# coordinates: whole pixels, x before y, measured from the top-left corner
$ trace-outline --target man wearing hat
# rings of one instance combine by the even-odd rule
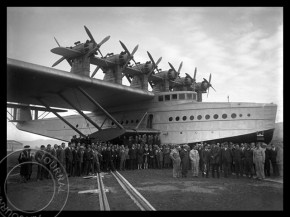
[[[44,161],[43,163],[44,156],[45,146],[43,145],[41,145],[41,149],[37,151],[35,155],[35,159],[38,164],[37,169],[37,181],[42,180],[43,180],[44,172],[45,168],[44,170]]]
[[[23,147],[25,148],[24,149],[20,154],[18,158],[18,161],[20,165],[20,171],[21,181],[23,182],[27,182],[30,178],[32,171],[32,167],[31,163],[27,163],[32,161],[32,157],[30,151],[30,147],[31,146],[27,145]],[[22,163],[24,164],[21,164]]]
[[[181,164],[182,169],[181,174],[182,172],[182,177],[186,178],[187,176],[189,161],[189,150],[188,152],[189,147],[186,143],[185,145],[184,143],[183,148],[180,152]]]

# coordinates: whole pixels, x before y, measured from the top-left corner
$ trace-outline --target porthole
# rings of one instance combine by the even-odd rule
[[[227,114],[223,114],[222,117],[224,119],[228,118],[227,117]]]
[[[201,114],[200,116],[199,114],[197,117],[198,120],[201,120],[202,118]]]
[[[89,127],[89,123],[87,123],[87,127]]]
[[[79,125],[77,123],[76,127],[77,129]]]
[[[126,124],[130,123],[128,122],[130,121],[126,120]]]
[[[239,117],[242,117],[244,115],[240,114],[239,113]]]
[[[205,118],[206,119],[208,120],[210,117],[210,115],[206,115]]]
[[[113,122],[110,124],[114,125],[116,123]]]
[[[137,119],[136,122],[137,123],[140,121]]]
[[[174,119],[171,117],[169,117],[169,121],[172,121]]]
[[[214,117],[214,119],[218,119],[219,115],[218,117],[218,114],[216,114],[212,117]]]
[[[184,121],[188,118],[186,116],[183,116],[183,121]]]
[[[236,118],[238,116],[234,113],[232,113],[231,116],[232,118]]]
[[[176,118],[176,121],[180,121],[178,120],[180,119],[178,115]]]
[[[251,116],[249,112],[247,115],[249,118]]]
[[[124,121],[122,119],[121,124],[122,126],[124,122]]]
[[[131,123],[134,123],[134,120],[131,120]]]
[[[192,114],[190,117],[190,120],[194,120],[194,116]]]

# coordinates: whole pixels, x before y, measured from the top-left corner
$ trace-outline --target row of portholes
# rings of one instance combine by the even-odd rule
[[[123,121],[118,121],[118,123],[122,124],[120,125],[127,124],[125,125],[129,124],[129,120],[124,121],[122,120]],[[137,123],[139,122],[138,118],[136,121],[132,120],[130,122],[132,125],[134,122]],[[115,123],[113,122],[111,122],[111,125],[115,125]]]
[[[231,118],[235,119],[237,116],[237,114],[236,113],[232,113],[231,116]],[[217,114],[213,115],[214,120],[215,119],[217,119],[220,117],[218,116],[220,115]],[[205,115],[205,119],[207,120],[210,119],[210,115],[206,114],[208,115]],[[227,114],[222,114],[222,118],[225,119],[227,118]],[[194,120],[194,116],[192,114],[189,118],[190,120]],[[199,120],[203,119],[202,118],[202,115],[198,115],[197,118]],[[187,119],[187,116],[183,116],[182,119],[184,121],[188,120]],[[174,119],[177,121],[181,120],[180,119],[180,117],[178,116]],[[173,121],[173,117],[169,117],[169,121]],[[249,117],[252,115],[249,113],[246,115]],[[241,117],[244,115],[240,114],[239,113],[239,117]]]

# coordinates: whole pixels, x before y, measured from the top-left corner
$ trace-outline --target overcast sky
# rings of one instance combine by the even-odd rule
[[[76,41],[84,42],[89,39],[84,29],[84,24],[88,27],[97,43],[107,36],[112,36],[101,48],[103,55],[113,52],[118,54],[123,50],[119,42],[120,39],[131,52],[138,43],[139,48],[134,57],[137,62],[144,62],[149,60],[146,51],[149,51],[155,60],[162,57],[159,67],[163,70],[169,69],[168,61],[177,69],[181,61],[183,61],[181,76],[187,73],[193,76],[195,67],[197,67],[197,82],[209,77],[212,73],[212,84],[216,92],[211,89],[208,98],[203,94],[203,102],[222,102],[227,101],[227,95],[232,102],[241,102],[276,103],[278,107],[276,122],[283,122],[283,8],[279,7],[141,7],[99,7],[43,8],[33,7],[17,8],[7,8],[7,57],[50,67],[60,56],[49,52],[53,48],[58,46],[52,37],[56,37],[62,47],[73,46]],[[45,137],[38,136],[17,130],[15,126],[7,121],[7,139],[22,140],[31,140]],[[54,68],[70,71],[68,63],[64,61]],[[102,79],[104,74],[99,70],[96,77]],[[128,85],[127,79],[123,79],[123,83]],[[92,73],[96,66],[91,66]]]

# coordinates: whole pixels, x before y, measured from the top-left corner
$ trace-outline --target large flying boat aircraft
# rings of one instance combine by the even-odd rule
[[[161,144],[168,143],[176,144],[185,143],[194,143],[204,141],[255,141],[261,134],[267,143],[271,141],[273,134],[277,109],[277,105],[269,103],[219,102],[202,102],[202,94],[209,93],[209,88],[213,88],[210,75],[208,80],[204,78],[202,82],[196,82],[196,67],[193,79],[187,72],[185,77],[180,77],[182,61],[177,71],[170,62],[169,69],[161,71],[158,67],[161,57],[155,62],[151,54],[147,51],[149,60],[142,64],[136,63],[133,56],[138,48],[138,44],[131,53],[120,40],[121,47],[125,50],[118,54],[108,53],[104,57],[99,48],[111,37],[105,37],[98,45],[89,30],[85,25],[85,29],[90,39],[84,43],[76,42],[74,47],[62,47],[55,38],[58,46],[50,51],[62,57],[51,66],[54,67],[65,59],[71,66],[70,72],[42,66],[9,58],[7,58],[7,107],[13,109],[11,121],[17,123],[16,127],[20,130],[69,142],[74,135],[84,137],[88,136],[92,139],[106,141],[127,136],[142,134],[159,134]],[[51,112],[57,117],[53,118],[40,118],[38,111]],[[79,115],[62,116],[58,113],[68,111],[65,109],[74,109]],[[93,78],[100,68],[104,74],[103,80]],[[130,86],[122,85],[123,76],[129,80]],[[90,77],[90,63],[97,66]],[[148,84],[152,87],[152,91],[148,91]],[[136,65],[131,65],[129,61],[133,61]]]

